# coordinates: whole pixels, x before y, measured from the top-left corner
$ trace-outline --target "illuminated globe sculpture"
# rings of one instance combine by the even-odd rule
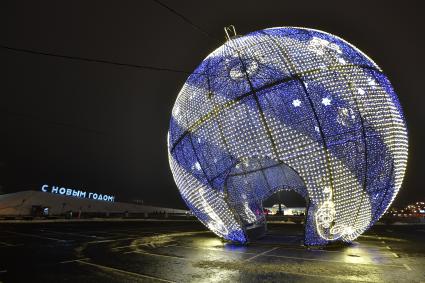
[[[394,200],[403,180],[407,159],[407,131],[399,101],[388,79],[374,62],[352,45],[333,35],[312,29],[283,27],[267,29],[231,38],[207,57],[188,78],[178,96],[173,109],[168,139],[169,160],[173,175],[182,197],[194,215],[212,231],[225,239],[245,243],[265,233],[266,222],[261,202],[279,190],[292,190],[305,197],[308,205],[305,226],[305,245],[324,245],[337,240],[351,242],[377,221]]]

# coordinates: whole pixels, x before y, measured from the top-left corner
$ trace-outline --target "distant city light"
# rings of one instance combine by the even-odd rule
[[[386,213],[394,216],[405,216],[409,215],[410,216],[414,216],[425,217],[425,207],[425,202],[417,202],[414,204],[410,204],[408,205],[404,208],[400,209],[393,207],[390,208]],[[420,215],[423,214],[424,214],[424,215]]]

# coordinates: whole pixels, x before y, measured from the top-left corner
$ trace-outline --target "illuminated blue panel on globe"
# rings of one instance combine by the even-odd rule
[[[393,201],[402,183],[407,163],[407,131],[399,101],[389,81],[376,64],[359,50],[340,38],[317,30],[281,27],[257,31],[244,36],[235,36],[206,57],[189,77],[178,96],[173,109],[168,138],[168,148],[170,164],[175,181],[185,202],[197,218],[219,236],[232,241],[246,243],[255,237],[254,230],[265,226],[266,221],[261,202],[279,190],[293,190],[307,199],[308,207],[305,229],[305,244],[310,245],[323,245],[336,240],[351,242],[379,219]]]

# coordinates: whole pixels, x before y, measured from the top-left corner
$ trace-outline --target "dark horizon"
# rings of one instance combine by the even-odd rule
[[[323,30],[347,40],[371,57],[383,70],[390,80],[397,93],[406,117],[409,134],[409,157],[406,176],[394,205],[401,206],[425,199],[421,175],[421,160],[425,157],[424,150],[420,145],[425,143],[424,131],[425,113],[421,108],[425,101],[420,83],[425,74],[424,38],[423,33],[424,22],[419,1],[384,2],[358,1],[343,8],[339,1],[327,1],[304,3],[272,1],[259,7],[255,1],[234,2],[216,1],[205,4],[194,1],[177,2],[162,0],[171,10],[156,1],[112,4],[99,1],[59,3],[51,1],[41,3],[13,1],[2,3],[0,45],[50,53],[191,72],[212,51],[225,41],[223,27],[233,24],[239,34],[276,26],[300,26]],[[166,137],[172,107],[179,91],[188,75],[183,72],[152,70],[33,54],[1,48],[2,74],[0,113],[2,136],[0,143],[0,194],[30,189],[39,190],[44,183],[114,195],[120,200],[142,199],[145,203],[181,208],[185,206],[174,183],[168,164]]]

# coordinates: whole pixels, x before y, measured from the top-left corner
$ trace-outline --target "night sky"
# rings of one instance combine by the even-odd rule
[[[239,34],[275,26],[299,26],[319,29],[342,37],[370,56],[386,73],[398,94],[406,116],[409,134],[409,157],[407,173],[402,189],[395,202],[400,205],[412,201],[425,200],[424,178],[425,112],[424,108],[425,56],[424,17],[419,1],[181,1],[160,0],[165,4],[186,17],[193,25],[153,0],[140,1],[0,1],[0,45],[66,55],[182,70],[190,72],[213,50],[224,42],[223,27],[234,23]],[[166,144],[166,137],[171,110],[176,97],[187,77],[186,73],[149,70],[24,53],[0,48],[0,188],[3,193],[32,189],[38,190],[44,183],[117,195],[118,200],[142,199],[147,203],[177,207],[185,207],[169,171]]]

